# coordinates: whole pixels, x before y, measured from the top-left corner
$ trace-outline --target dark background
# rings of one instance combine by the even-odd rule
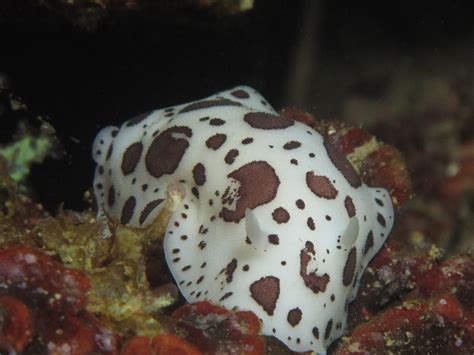
[[[232,16],[215,16],[202,11],[192,10],[180,17],[147,18],[132,16],[101,24],[95,32],[80,29],[42,9],[31,10],[19,7],[0,22],[0,70],[10,77],[13,92],[22,98],[32,112],[48,116],[68,156],[60,160],[48,159],[44,164],[34,167],[31,180],[41,202],[53,212],[62,201],[66,208],[79,209],[86,206],[81,197],[91,184],[94,168],[89,154],[94,136],[102,126],[118,124],[139,113],[166,106],[190,101],[239,84],[247,84],[259,90],[276,109],[295,103],[320,117],[339,115],[339,100],[348,88],[340,89],[347,73],[358,73],[362,61],[370,65],[374,51],[389,51],[406,56],[416,55],[421,49],[430,56],[435,57],[450,50],[458,44],[474,46],[472,1],[417,2],[379,2],[362,6],[360,2],[320,1],[257,0],[254,10],[244,15]],[[291,90],[296,73],[304,68],[301,81],[307,81],[306,92]],[[2,122],[2,141],[11,136],[17,122]],[[378,87],[362,86],[354,90],[377,91]],[[301,62],[298,53],[306,53],[309,60]]]

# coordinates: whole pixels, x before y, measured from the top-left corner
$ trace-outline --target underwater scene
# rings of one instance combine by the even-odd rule
[[[254,354],[474,354],[474,59],[474,7],[470,2],[361,4],[324,0],[26,0],[6,0],[0,13],[0,354],[144,354]]]

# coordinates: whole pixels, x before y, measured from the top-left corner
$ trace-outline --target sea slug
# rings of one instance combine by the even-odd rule
[[[164,239],[166,261],[182,293],[188,302],[207,300],[230,309],[251,310],[262,320],[264,334],[279,337],[291,350],[324,352],[331,343],[343,334],[346,322],[348,304],[356,295],[359,280],[368,263],[384,243],[393,225],[393,210],[390,196],[385,189],[366,186],[344,156],[317,132],[303,124],[280,116],[258,92],[246,86],[239,86],[198,101],[157,110],[138,116],[117,127],[106,127],[98,134],[93,145],[93,158],[97,164],[94,187],[100,217],[106,214],[123,224],[145,228],[158,216],[164,205],[169,184],[181,184],[185,194],[184,200],[169,222]]]

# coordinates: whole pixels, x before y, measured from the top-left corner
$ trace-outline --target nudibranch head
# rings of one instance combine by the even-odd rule
[[[318,133],[305,125],[278,115],[263,97],[250,87],[240,86],[191,103],[154,111],[127,121],[120,127],[107,127],[99,133],[94,143],[93,157],[97,164],[94,187],[100,215],[106,213],[123,223],[136,227],[146,227],[157,217],[164,205],[169,184],[181,184],[185,192],[184,200],[169,222],[164,241],[166,261],[184,297],[190,302],[206,300],[232,309],[251,310],[262,320],[264,334],[279,337],[291,350],[324,352],[331,342],[343,334],[346,322],[348,303],[356,296],[359,280],[368,263],[384,243],[393,225],[393,210],[390,196],[385,189],[367,187],[342,154]]]

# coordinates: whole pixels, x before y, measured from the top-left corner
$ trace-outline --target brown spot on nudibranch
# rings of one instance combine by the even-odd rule
[[[324,176],[315,175],[313,171],[306,172],[306,183],[308,187],[316,196],[327,199],[333,199],[337,197],[338,192],[334,186],[331,182],[328,177]]]
[[[241,89],[239,89],[231,92],[231,95],[237,98],[242,99],[246,99],[250,97],[248,93],[245,91]]]
[[[326,327],[324,337],[325,341],[326,340],[329,338],[332,331],[333,321],[333,319],[330,319],[327,324]]]
[[[296,206],[300,209],[303,210],[305,208],[305,204],[303,200],[302,199],[298,199],[296,202]]]
[[[266,276],[254,282],[250,286],[250,292],[252,297],[264,310],[268,315],[272,316],[275,309],[277,301],[279,297],[280,291],[280,280],[273,276]]]
[[[248,137],[244,139],[240,142],[245,145],[249,144],[253,142],[253,138]]]
[[[204,165],[201,163],[197,163],[194,167],[192,172],[194,180],[196,184],[196,185],[201,186],[206,182],[206,173]]]
[[[133,195],[126,200],[126,201],[123,206],[120,220],[121,224],[127,224],[131,219],[135,210],[136,204],[136,199]]]
[[[302,312],[298,307],[289,311],[287,316],[287,320],[289,324],[293,327],[294,327],[299,324],[302,318]]]
[[[377,215],[377,220],[381,226],[386,227],[386,221],[383,215],[379,213]]]
[[[233,292],[228,292],[224,294],[219,300],[219,302],[221,302],[233,295]]]
[[[114,205],[115,201],[115,190],[113,185],[109,188],[108,195],[108,203],[109,207],[112,207]]]
[[[206,146],[210,149],[216,150],[220,148],[224,143],[226,140],[227,136],[224,134],[215,134],[206,140]]]
[[[353,167],[346,158],[332,143],[325,139],[323,143],[330,159],[335,166],[341,173],[346,179],[352,187],[356,188],[361,186],[362,182],[360,177]]]
[[[233,258],[227,265],[225,269],[226,281],[228,283],[232,282],[233,278],[233,275],[238,265],[237,259]]]
[[[272,218],[279,224],[286,223],[289,221],[290,217],[290,215],[286,209],[282,207],[277,207],[272,213]]]
[[[253,209],[259,206],[267,203],[273,200],[276,196],[280,181],[273,167],[264,161],[253,161],[230,173],[228,177],[238,181],[240,185],[237,193],[239,197],[236,201],[236,205],[235,210],[231,210],[225,207],[221,211],[224,221],[229,222],[239,222],[245,215],[246,208]]]
[[[314,221],[312,217],[308,217],[307,220],[307,225],[310,230],[315,230],[315,225]]]
[[[239,151],[236,149],[231,149],[226,155],[224,159],[225,162],[230,165],[234,162],[236,158],[239,154]]]
[[[209,121],[209,123],[210,125],[215,126],[221,126],[225,124],[225,120],[218,118],[214,118]]]
[[[365,256],[369,250],[370,249],[372,248],[374,244],[374,240],[373,233],[374,232],[370,231],[367,236],[363,252]]]
[[[269,113],[263,112],[249,112],[244,117],[244,121],[248,123],[251,127],[259,129],[282,129],[287,128],[294,125],[294,121],[281,116]]]
[[[352,218],[356,213],[356,209],[353,202],[352,198],[350,196],[346,196],[344,203],[346,209],[349,217]]]
[[[356,247],[353,247],[350,251],[347,258],[346,262],[344,266],[343,275],[343,283],[345,286],[349,286],[352,282],[355,272],[357,257],[357,252]]]
[[[181,160],[189,146],[189,142],[185,137],[191,138],[192,134],[192,130],[190,128],[183,126],[174,126],[162,132],[154,139],[149,148],[145,158],[146,168],[149,173],[155,178],[159,178],[165,174],[172,174],[177,168]]]
[[[128,121],[127,120],[126,126],[129,127],[133,126],[138,124],[147,118],[152,112],[153,111],[148,111],[150,112],[143,113],[136,116]]]
[[[292,150],[297,148],[301,146],[301,143],[296,141],[291,141],[286,143],[285,143],[283,147],[286,150]]]
[[[308,271],[309,263],[316,252],[315,252],[313,243],[307,240],[305,248],[301,250],[300,255],[300,276],[302,277],[305,284],[312,292],[316,294],[320,292],[325,292],[328,282],[329,284],[330,279],[329,274],[317,275],[315,271]]]
[[[275,245],[279,245],[279,239],[278,235],[274,234],[270,234],[269,236],[268,234],[268,239],[269,243]]]
[[[238,102],[236,102],[229,99],[225,99],[223,98],[221,99],[216,99],[206,100],[195,102],[181,109],[179,113],[183,113],[191,111],[203,109],[207,109],[212,107],[223,106],[243,106]]]
[[[121,165],[121,169],[124,175],[127,175],[134,172],[142,154],[143,146],[141,142],[135,142],[128,147],[124,152],[122,161]]]
[[[317,339],[319,340],[319,331],[318,327],[314,327],[312,330],[313,336]]]
[[[106,161],[109,160],[109,159],[111,156],[113,152],[113,144],[110,144],[110,145],[107,152],[106,157]]]
[[[152,201],[147,204],[142,211],[140,215],[139,222],[141,224],[143,224],[151,212],[157,207],[165,200],[163,199],[159,199]]]

